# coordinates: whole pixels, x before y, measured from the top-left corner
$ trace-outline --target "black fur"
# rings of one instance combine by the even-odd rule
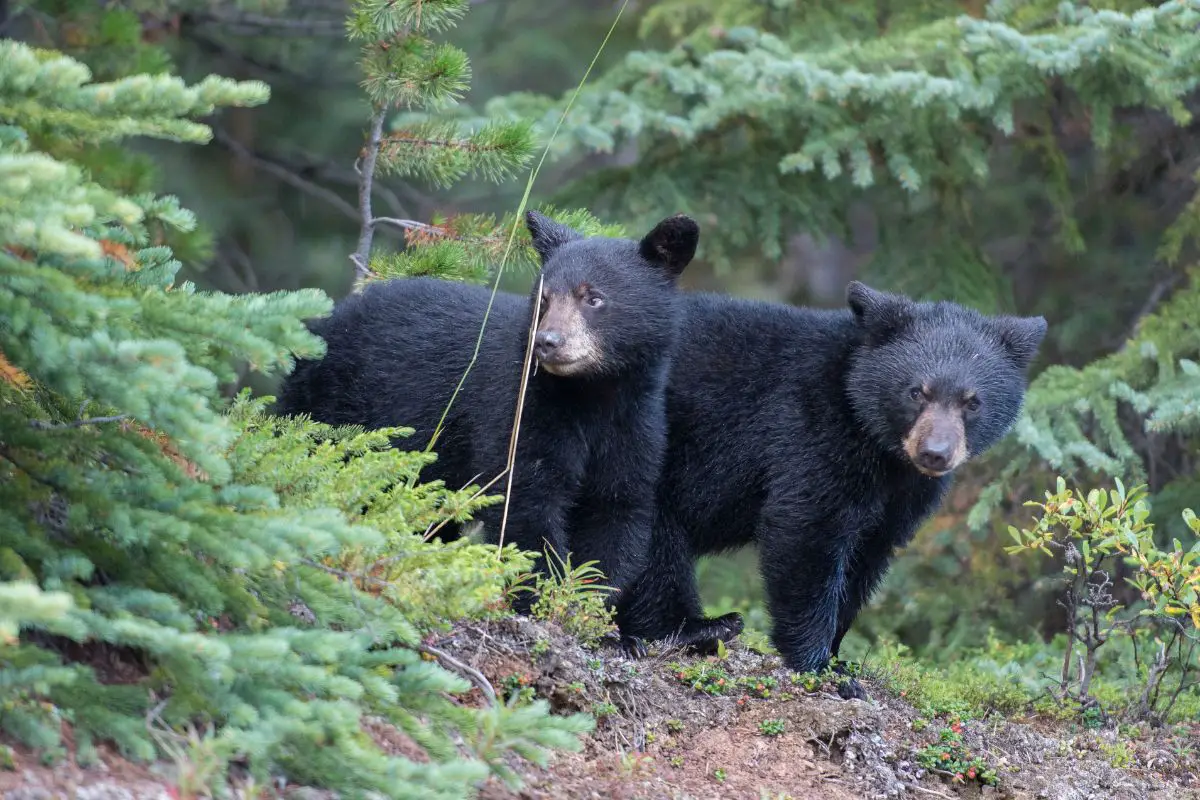
[[[575,564],[596,558],[613,586],[622,587],[640,573],[650,533],[654,487],[665,446],[665,387],[678,320],[676,278],[694,254],[699,229],[685,216],[666,219],[642,240],[588,238],[533,211],[526,219],[541,258],[545,292],[570,292],[584,282],[604,297],[603,307],[583,309],[587,329],[599,340],[602,362],[586,374],[559,378],[541,367],[530,378],[522,420],[506,539],[540,554],[548,544],[560,559],[570,551]],[[314,323],[312,329],[327,342],[327,354],[319,361],[301,361],[282,389],[278,407],[282,414],[307,413],[320,422],[377,427],[401,425],[415,428],[415,435],[395,444],[410,449],[425,447],[471,358],[489,298],[489,288],[424,278],[373,283],[338,303],[331,317]],[[441,479],[453,488],[485,483],[504,471],[535,297],[497,293],[478,357],[450,411],[434,449],[440,456],[422,478]],[[501,505],[490,506],[479,515],[492,542],[499,534]],[[506,484],[501,480],[489,492],[502,493]]]
[[[740,614],[705,620],[694,582],[695,558],[757,541],[773,625],[773,643],[794,671],[820,670],[838,652],[843,636],[886,572],[895,549],[907,545],[920,523],[940,504],[951,477],[929,477],[916,470],[900,444],[918,414],[911,395],[914,386],[930,385],[939,398],[974,390],[981,406],[962,416],[969,456],[978,456],[1008,432],[1018,416],[1025,392],[1025,373],[1047,329],[1044,318],[986,317],[955,303],[917,303],[903,297],[874,291],[855,281],[847,290],[849,310],[816,310],[702,294],[685,295],[685,311],[668,392],[669,446],[657,494],[657,515],[649,568],[620,606],[623,635],[708,647],[741,631]]]

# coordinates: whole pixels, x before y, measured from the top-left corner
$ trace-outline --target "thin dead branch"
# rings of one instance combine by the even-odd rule
[[[360,235],[356,251],[350,258],[355,267],[357,279],[361,279],[370,275],[369,261],[375,227],[372,209],[372,193],[376,167],[387,109],[376,108],[371,121],[368,138],[361,160],[359,190],[359,210],[355,216],[361,220]]]

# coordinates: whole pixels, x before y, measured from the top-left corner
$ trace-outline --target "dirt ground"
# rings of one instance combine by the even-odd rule
[[[916,709],[877,683],[863,682],[873,699],[843,701],[830,686],[803,686],[777,660],[733,644],[723,660],[690,657],[668,652],[637,660],[624,659],[613,646],[587,651],[552,625],[514,618],[486,624],[464,624],[428,643],[479,670],[498,692],[519,691],[548,700],[556,712],[591,711],[599,720],[581,752],[556,754],[545,769],[514,759],[510,765],[522,775],[525,785],[514,791],[493,778],[479,790],[483,800],[689,799],[857,800],[918,797],[1071,800],[1200,800],[1200,722],[1191,729],[1192,750],[1164,737],[1120,738],[1115,730],[1086,731],[1035,719],[955,722],[923,719]],[[69,762],[46,768],[27,750],[13,747],[14,765],[0,772],[0,796],[6,800],[73,798],[80,800],[162,800],[179,797],[169,765],[141,768],[103,749],[99,766],[84,770]],[[962,750],[996,773],[995,785],[921,765],[917,754],[935,743],[951,723],[959,730]],[[425,756],[412,741],[381,720],[369,720],[365,730],[388,751],[420,760]],[[334,798],[332,793],[285,785],[278,795],[303,800]],[[693,687],[697,677],[707,670],[708,692]],[[483,702],[476,689],[465,700]]]
[[[480,796],[493,800],[560,798],[770,798],[795,800],[930,797],[1044,798],[1048,800],[1200,798],[1195,755],[1187,763],[1164,748],[1135,751],[1129,768],[1113,767],[1102,745],[1116,742],[1116,731],[1056,735],[1028,724],[1003,721],[962,723],[962,742],[998,772],[996,787],[931,772],[917,764],[916,752],[936,742],[942,725],[934,723],[914,732],[918,711],[877,684],[864,682],[873,699],[843,701],[830,684],[811,691],[793,684],[776,657],[764,656],[734,645],[719,666],[732,678],[774,677],[777,685],[766,698],[736,692],[715,696],[691,688],[669,665],[702,663],[706,660],[670,652],[637,661],[588,653],[548,628],[524,619],[511,619],[487,627],[465,627],[436,645],[475,665],[498,685],[520,664],[539,697],[547,697],[558,711],[614,708],[601,719],[582,753],[559,755],[547,770],[525,768],[526,785],[516,793],[491,782]],[[528,654],[537,640],[549,641],[549,653],[535,660]],[[764,735],[759,723],[783,720],[781,735]],[[1194,732],[1200,750],[1200,726]]]

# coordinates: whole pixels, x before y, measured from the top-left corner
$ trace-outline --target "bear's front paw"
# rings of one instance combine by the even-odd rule
[[[837,691],[839,696],[845,700],[855,699],[869,701],[870,696],[855,677],[845,677],[837,682]]]
[[[683,627],[679,636],[680,642],[691,643],[696,643],[708,640],[715,640],[728,641],[736,637],[743,631],[744,625],[743,616],[735,611],[715,618],[702,618],[688,620]]]
[[[741,614],[736,612],[731,612],[713,619],[709,621],[711,625],[723,632],[718,637],[726,640],[731,639],[741,634],[744,628],[744,620]]]
[[[851,662],[837,661],[832,668],[836,676],[837,690],[840,697],[846,700],[855,699],[864,700],[870,700],[870,696],[855,677],[861,673],[861,665]]]
[[[622,635],[619,642],[619,648],[625,657],[636,659],[645,658],[648,654],[648,650],[645,642],[641,637]]]
[[[684,647],[701,655],[710,655],[717,652],[719,642],[728,642],[740,634],[744,626],[742,616],[735,611],[715,618],[707,618],[689,619],[673,639],[673,644]]]

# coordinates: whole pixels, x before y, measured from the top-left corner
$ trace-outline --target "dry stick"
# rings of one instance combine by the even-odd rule
[[[497,557],[499,561],[503,549],[511,495],[515,472],[515,463],[522,413],[530,375],[536,330],[539,319],[540,301],[544,278],[539,276],[537,291],[533,296],[540,299],[534,302],[523,365],[521,383],[517,400],[514,423],[511,435],[506,470],[508,476],[497,550]]]
[[[370,275],[369,260],[374,231],[372,207],[372,191],[374,175],[382,138],[382,132],[386,114],[386,108],[376,108],[372,118],[370,132],[362,163],[359,187],[359,211],[362,224],[357,250],[350,258],[355,267],[356,277],[361,279]]]
[[[508,473],[509,470],[506,468],[478,490],[469,498],[469,502],[477,499]],[[427,542],[451,521],[448,518],[441,521],[424,535],[423,541]]]
[[[370,224],[372,228],[376,225],[382,223],[386,223],[407,230],[417,230],[428,233],[439,233],[442,231],[435,226],[425,223],[413,220],[403,219],[388,217],[379,217],[371,219]]]
[[[416,650],[433,656],[444,663],[466,675],[480,690],[492,706],[496,705],[497,699],[495,692],[487,678],[477,669],[440,650],[427,645],[417,645]]]

